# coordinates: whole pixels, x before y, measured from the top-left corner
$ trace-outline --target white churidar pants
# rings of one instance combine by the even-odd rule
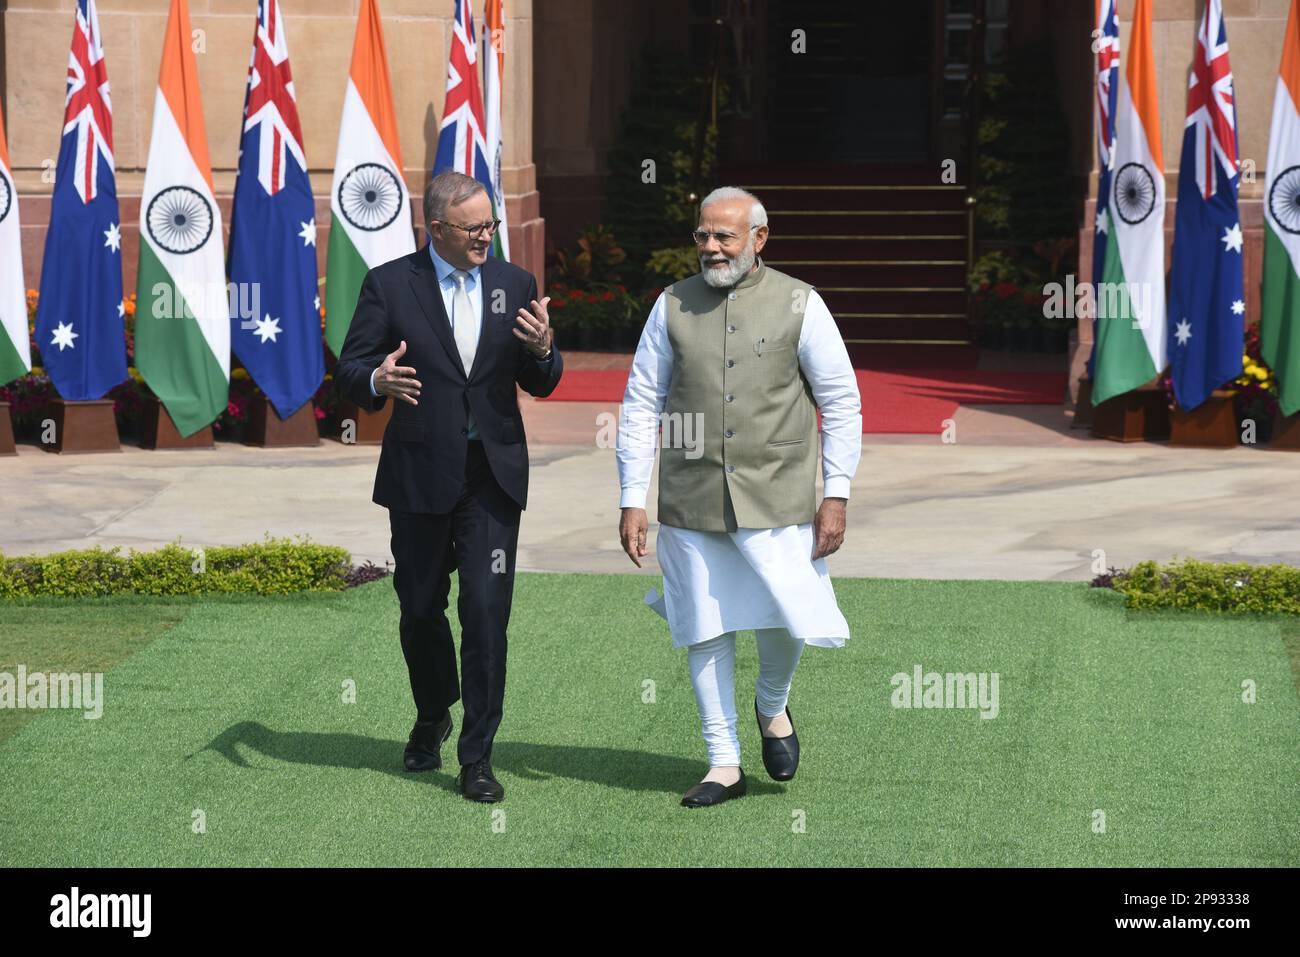
[[[741,766],[740,745],[736,730],[737,719],[734,690],[735,631],[688,646],[689,667],[711,767]],[[767,718],[784,713],[794,672],[805,644],[804,640],[795,638],[784,628],[756,629],[759,669],[755,687],[758,711]]]

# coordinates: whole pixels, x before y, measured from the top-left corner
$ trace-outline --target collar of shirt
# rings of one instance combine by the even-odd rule
[[[458,268],[450,264],[437,254],[431,241],[428,246],[439,285],[442,286],[450,280],[454,286],[454,281],[450,279],[452,273]],[[468,277],[466,284],[467,291],[477,286],[481,267],[476,266],[472,269],[467,271]]]

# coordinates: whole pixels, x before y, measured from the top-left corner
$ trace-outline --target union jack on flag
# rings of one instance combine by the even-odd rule
[[[1194,127],[1196,132],[1195,175],[1202,197],[1209,200],[1218,189],[1217,173],[1214,161],[1216,157],[1229,177],[1235,179],[1239,173],[1238,149],[1232,72],[1229,64],[1228,45],[1221,6],[1218,0],[1211,0],[1207,5],[1197,37],[1197,44],[1189,86],[1186,128]]]
[[[495,192],[487,159],[488,154],[484,132],[485,126],[483,101],[478,74],[478,62],[471,0],[456,0],[453,34],[449,54],[446,96],[432,175],[451,170],[471,176],[483,184],[493,202],[495,216],[500,214],[495,208]],[[493,254],[500,255],[499,243],[493,237]]]
[[[257,126],[264,126],[264,135],[259,137],[258,179],[267,194],[275,195],[286,187],[286,152],[291,153],[298,166],[305,169],[306,164],[285,35],[280,19],[278,0],[259,3],[258,20],[250,67],[244,126],[245,133]]]
[[[260,0],[249,70],[238,173],[233,197],[228,275],[236,290],[231,296],[231,348],[282,419],[290,416],[310,400],[325,376],[317,280],[315,204],[310,185],[279,0]]]
[[[1118,90],[1118,74],[1120,58],[1120,43],[1116,5],[1116,0],[1097,0],[1099,17],[1094,36],[1094,49],[1096,53],[1096,115],[1100,169],[1107,173],[1112,167],[1115,134],[1115,114]],[[1108,195],[1099,190],[1099,196]]]
[[[64,121],[41,278],[36,333],[43,363],[63,400],[75,401],[98,399],[127,377],[122,289],[120,218],[116,194],[111,100],[95,0],[78,0],[68,63]]]

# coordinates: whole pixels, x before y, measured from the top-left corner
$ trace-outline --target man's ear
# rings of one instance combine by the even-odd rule
[[[767,225],[761,225],[755,232],[754,248],[756,254],[762,250],[768,238],[769,232]]]

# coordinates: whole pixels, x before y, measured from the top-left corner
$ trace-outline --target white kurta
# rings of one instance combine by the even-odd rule
[[[837,604],[824,557],[813,562],[814,534],[811,522],[774,529],[739,528],[736,532],[711,532],[661,525],[656,547],[665,585],[661,598],[652,589],[645,602],[668,621],[675,646],[695,644],[734,630],[783,628],[809,644],[838,647],[850,636],[847,623]],[[847,499],[861,453],[861,404],[856,378],[841,336],[822,298],[814,291],[809,294],[798,344],[798,360],[822,414],[822,466],[825,496]],[[622,507],[646,507],[660,425],[673,369],[673,355],[667,329],[665,300],[662,293],[651,311],[637,349],[623,401],[617,449]]]

